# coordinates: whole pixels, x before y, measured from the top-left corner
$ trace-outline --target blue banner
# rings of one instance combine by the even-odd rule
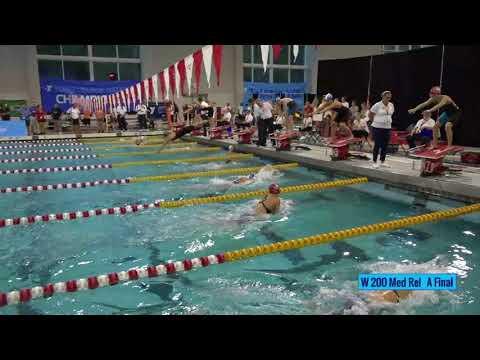
[[[265,100],[275,102],[276,98],[283,94],[287,97],[292,98],[296,103],[298,109],[303,111],[305,89],[306,83],[266,83],[244,82],[244,95],[243,104],[246,105],[253,94],[258,94],[260,100]]]
[[[415,273],[407,273],[389,274],[382,273],[378,274],[359,274],[358,282],[359,290],[368,290],[372,291],[381,290],[457,290],[457,274],[443,273],[425,273],[421,274]]]
[[[134,80],[124,81],[71,81],[55,79],[41,79],[40,81],[42,105],[45,111],[50,112],[55,104],[59,104],[63,112],[72,106],[72,95],[82,96],[107,95],[123,90],[128,87],[134,85],[139,82]]]

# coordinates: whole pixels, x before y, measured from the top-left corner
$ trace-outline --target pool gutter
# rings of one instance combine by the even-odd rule
[[[276,151],[272,149],[256,147],[256,146],[235,144],[219,140],[211,140],[200,137],[191,137],[191,139],[201,144],[220,146],[227,148],[232,144],[237,152],[251,153],[263,157],[286,162],[296,162],[306,167],[353,176],[365,176],[373,181],[386,184],[403,189],[409,190],[442,197],[468,203],[473,203],[480,202],[480,187],[461,183],[417,176],[413,176],[382,171],[357,166],[350,164],[346,161],[341,161],[335,162],[305,157],[297,153]]]

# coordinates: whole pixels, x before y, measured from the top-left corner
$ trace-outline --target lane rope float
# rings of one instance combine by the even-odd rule
[[[217,152],[223,149],[219,147],[199,147],[193,149],[189,148],[181,149],[171,149],[165,150],[161,152],[155,151],[128,152],[122,152],[114,153],[116,152],[108,153],[98,153],[98,157],[104,158],[113,157],[122,157],[135,156],[152,155],[173,154],[178,153],[201,152]]]
[[[18,144],[28,144],[53,143],[65,142],[74,143],[78,143],[77,139],[73,138],[63,138],[61,139],[53,139],[33,140],[0,140],[0,144],[5,144],[9,143]]]
[[[57,153],[72,152],[76,152],[91,151],[93,150],[87,147],[78,147],[80,148],[64,149],[42,149],[32,150],[12,151],[0,152],[0,155],[15,155],[26,154],[47,153]]]
[[[112,168],[112,164],[98,164],[94,165],[73,166],[65,167],[30,168],[6,170],[0,170],[0,175],[10,175],[30,173],[43,173],[56,172],[79,171],[86,170],[105,169]]]
[[[53,156],[49,157],[33,158],[24,158],[4,159],[0,159],[0,163],[8,163],[29,162],[47,161],[54,160],[69,160],[86,159],[95,158],[98,156],[95,154],[87,154],[89,155],[85,155]]]
[[[233,155],[218,157],[206,157],[185,159],[169,160],[161,160],[108,164],[102,164],[78,166],[58,167],[34,168],[14,169],[0,170],[0,175],[11,175],[29,173],[58,172],[72,171],[91,170],[113,168],[119,168],[148,165],[163,165],[183,162],[188,163],[196,163],[216,161],[237,160],[245,160],[253,157],[253,154],[235,154]],[[21,160],[28,161],[62,160],[73,159],[95,158],[98,157],[95,154],[91,155],[87,155],[78,157],[52,157]],[[18,162],[20,161],[3,161],[5,162]]]
[[[9,187],[0,189],[0,194],[27,192],[38,191],[44,191],[68,189],[75,189],[92,187],[102,185],[116,185],[134,183],[161,181],[177,180],[200,177],[217,176],[231,174],[246,174],[254,172],[261,169],[263,167],[259,166],[258,167],[238,168],[208,171],[181,173],[165,175],[140,177],[132,177],[120,179],[114,179],[96,180],[84,182],[55,184],[28,186]],[[287,169],[297,167],[298,163],[290,163],[271,166],[276,169]]]
[[[249,247],[227,252],[179,261],[169,261],[163,264],[132,268],[127,271],[114,272],[73,280],[64,281],[7,292],[0,292],[0,307],[28,302],[35,299],[48,298],[61,293],[70,293],[87,290],[92,290],[131,281],[139,281],[140,279],[157,277],[163,275],[188,271],[209,266],[237,261],[291,250],[320,245],[331,242],[364,235],[398,229],[408,226],[437,221],[460,216],[475,212],[480,211],[480,203],[468,206],[439,211],[417,216],[406,217],[396,220],[347,229],[264,245]]]
[[[129,144],[125,144],[113,146],[99,146],[92,144],[87,144],[90,146],[96,150],[96,151],[106,149],[112,149],[135,148],[150,148],[163,147],[163,142],[152,142],[152,143],[141,145],[137,145],[133,143]],[[167,148],[186,147],[193,147],[198,144],[195,142],[183,142],[179,143],[172,143],[167,145]]]
[[[80,146],[83,144],[76,143],[70,142],[72,143],[56,143],[38,144],[20,145],[0,146],[0,149],[14,149],[27,148],[46,147],[50,147],[69,146]]]
[[[105,215],[123,215],[148,209],[155,208],[176,208],[191,205],[201,205],[209,203],[214,203],[240,200],[263,196],[267,195],[268,191],[262,190],[257,191],[243,192],[217,196],[170,201],[157,200],[152,203],[140,204],[134,204],[118,207],[90,210],[68,212],[53,214],[37,215],[13,218],[0,219],[0,228],[8,227],[14,225],[29,225],[39,222],[48,222],[79,219]],[[354,179],[338,180],[334,181],[286,187],[282,188],[282,194],[298,192],[303,192],[320,190],[363,183],[369,182],[367,178],[352,178]]]

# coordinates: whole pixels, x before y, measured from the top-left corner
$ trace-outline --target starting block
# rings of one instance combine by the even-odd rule
[[[446,170],[453,171],[461,171],[461,169],[454,168],[450,168],[443,165],[443,160],[447,155],[456,153],[460,152],[464,150],[464,148],[459,146],[451,146],[441,145],[434,149],[424,150],[420,150],[412,154],[414,156],[422,159],[421,176],[443,175]]]
[[[299,132],[297,131],[285,131],[275,136],[275,135],[271,136],[271,139],[275,141],[275,145],[276,151],[287,151],[291,150],[291,141],[295,139],[299,138]]]
[[[334,141],[329,143],[328,145],[332,150],[332,152],[331,159],[335,161],[342,160],[347,160],[350,155],[349,149],[349,145],[352,144],[362,142],[362,139],[356,138],[345,138],[341,139],[338,139]]]
[[[252,142],[252,135],[254,134],[255,130],[255,128],[250,128],[252,129],[238,132],[238,143],[241,144],[251,144]]]

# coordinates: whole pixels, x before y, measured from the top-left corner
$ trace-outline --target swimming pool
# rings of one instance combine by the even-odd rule
[[[306,314],[480,314],[480,274],[475,265],[479,262],[480,217],[478,213],[453,219],[413,226],[404,229],[358,237],[321,246],[312,247],[150,279],[125,283],[92,291],[61,294],[45,299],[0,308],[1,314]],[[0,291],[7,291],[161,263],[171,260],[199,257],[231,250],[400,218],[463,205],[455,202],[392,189],[378,183],[368,183],[319,191],[285,194],[281,213],[266,219],[257,219],[249,214],[256,203],[254,199],[176,208],[151,209],[133,214],[95,217],[73,221],[12,226],[0,229]],[[284,186],[329,181],[345,177],[301,167],[281,171],[280,177],[270,173],[248,186],[232,186],[230,181],[238,176],[202,177],[180,180],[25,193],[0,194],[2,218],[7,218],[119,206],[127,204],[226,194],[265,188],[274,181]],[[0,169],[116,163],[157,159],[176,159],[179,163],[83,171],[32,174],[0,175],[0,188],[76,182],[266,165],[272,162],[256,157],[230,162],[183,163],[182,159],[226,155],[222,149],[210,152],[171,153],[158,155],[128,156],[75,160],[42,161],[37,163],[1,164]],[[371,304],[357,288],[358,272],[456,272],[459,276],[459,290],[455,292],[416,292],[412,298],[399,304]],[[97,148],[96,153],[126,153],[140,150],[134,148],[110,148]]]

